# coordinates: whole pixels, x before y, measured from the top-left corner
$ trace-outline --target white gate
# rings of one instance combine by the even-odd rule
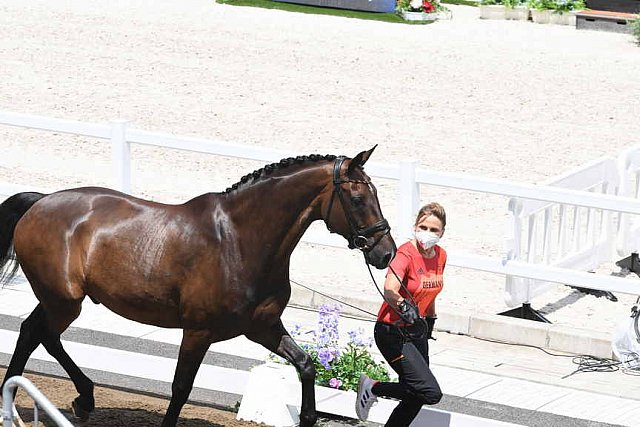
[[[585,271],[594,270],[603,263],[612,261],[616,240],[614,221],[617,214],[601,209],[558,203],[516,198],[512,198],[508,204],[512,216],[511,235],[507,240],[506,247],[509,259],[524,261],[528,263],[545,265]],[[620,179],[616,159],[604,157],[553,178],[542,184],[556,187],[575,189],[597,193],[615,195],[619,193]],[[511,307],[530,302],[532,298],[542,293],[555,284],[522,277],[506,276],[505,291],[505,303]]]

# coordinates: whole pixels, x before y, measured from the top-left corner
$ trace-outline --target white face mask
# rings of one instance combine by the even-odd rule
[[[427,250],[431,248],[440,241],[440,237],[435,233],[430,231],[422,230],[417,230],[414,234],[417,241],[424,250]]]

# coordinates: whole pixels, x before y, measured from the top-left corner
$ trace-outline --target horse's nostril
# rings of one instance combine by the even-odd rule
[[[392,258],[392,254],[391,253],[387,253],[382,259],[383,264],[383,268],[388,266]]]

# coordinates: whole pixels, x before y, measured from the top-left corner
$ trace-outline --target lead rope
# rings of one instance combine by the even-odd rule
[[[403,336],[408,340],[421,340],[428,332],[428,326],[425,319],[419,315],[418,319],[423,327],[417,332],[412,333],[407,330],[407,325],[398,325],[400,320],[396,322],[396,326],[398,326]],[[379,286],[372,273],[370,265],[366,261],[366,256],[365,259],[365,264],[367,267],[374,286],[382,298],[393,311],[397,314],[401,320],[402,316],[394,303],[389,301],[380,290]],[[389,265],[389,268],[400,284],[402,289],[404,289],[407,296],[414,305],[418,307],[417,303],[410,292],[408,290],[391,265]]]

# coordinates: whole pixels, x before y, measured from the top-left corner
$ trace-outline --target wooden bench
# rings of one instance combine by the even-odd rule
[[[633,13],[629,13],[604,10],[586,10],[576,13],[576,29],[582,29],[604,31],[627,33],[631,33],[632,29],[630,24],[637,19],[637,15]]]

